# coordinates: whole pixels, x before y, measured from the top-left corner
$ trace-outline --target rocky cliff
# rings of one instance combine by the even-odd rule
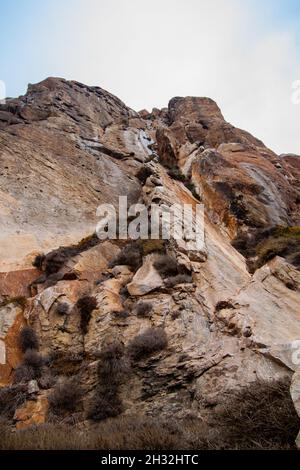
[[[118,414],[201,418],[221,405],[225,394],[261,380],[278,380],[292,376],[299,366],[300,312],[300,200],[299,157],[291,155],[278,156],[252,135],[227,123],[216,103],[207,98],[173,98],[166,109],[135,112],[103,89],[49,77],[38,85],[29,85],[26,95],[0,106],[0,148],[1,162],[0,185],[0,383],[4,390],[22,387],[22,399],[9,418],[19,428],[53,419],[55,394],[65,381],[75,381],[84,393],[74,410],[66,410],[65,415],[83,423],[96,416],[100,419]],[[199,251],[175,240],[130,242],[123,240],[100,241],[94,234],[97,221],[96,208],[102,203],[118,204],[119,195],[127,195],[130,203],[139,202],[167,207],[174,203],[205,204],[205,244]],[[39,342],[39,357],[31,357],[20,344],[20,335],[27,324]],[[111,364],[109,376],[114,376],[116,360],[123,368],[122,379],[114,379],[109,394],[103,385],[103,362]],[[90,407],[96,392],[102,396],[101,408],[109,409],[108,396],[113,391],[113,410],[103,413]],[[299,373],[295,373],[291,395],[299,401]]]

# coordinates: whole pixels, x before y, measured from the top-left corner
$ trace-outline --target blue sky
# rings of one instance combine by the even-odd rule
[[[118,96],[134,109],[164,107],[172,96],[181,95],[209,96],[218,102],[226,118],[234,124],[252,132],[278,153],[293,152],[300,154],[300,107],[291,102],[291,89],[293,81],[300,80],[300,0],[192,0],[66,0],[0,0],[0,80],[5,82],[8,96],[17,96],[25,92],[28,83],[35,83],[49,76],[60,76],[105,88]]]

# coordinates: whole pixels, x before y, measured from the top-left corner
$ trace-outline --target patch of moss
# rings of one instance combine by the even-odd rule
[[[287,226],[278,226],[270,231],[267,238],[259,242],[255,250],[257,259],[254,266],[254,270],[262,266],[267,262],[277,256],[283,257],[297,268],[300,268],[300,227],[298,226],[291,227]]]
[[[155,252],[164,253],[165,251],[165,241],[162,239],[149,239],[147,240],[142,240],[141,239],[143,256],[145,256],[151,253]]]

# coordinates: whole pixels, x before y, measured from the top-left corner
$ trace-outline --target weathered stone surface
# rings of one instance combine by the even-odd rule
[[[48,401],[46,395],[41,395],[35,400],[30,400],[26,401],[24,405],[17,409],[14,416],[14,421],[15,419],[17,429],[24,429],[28,427],[33,426],[44,424],[46,420],[48,411]]]
[[[300,370],[297,370],[293,376],[292,380],[291,389],[291,395],[297,412],[300,418]],[[299,435],[297,436],[296,443],[296,444],[299,450],[300,448],[300,432],[299,430]]]
[[[138,270],[133,278],[132,282],[128,284],[127,288],[130,294],[134,296],[141,296],[146,294],[156,289],[157,289],[163,285],[163,280],[159,274],[152,265],[155,260],[155,255],[148,255],[145,260],[142,267]]]
[[[11,379],[12,370],[17,366],[21,359],[21,353],[18,344],[18,335],[25,322],[23,316],[23,309],[19,304],[12,302],[1,308],[0,309],[0,387],[10,383]]]
[[[0,180],[0,222],[2,228],[0,244],[0,302],[10,297],[30,296],[25,311],[14,302],[0,308],[0,386],[10,382],[13,370],[21,360],[16,338],[25,320],[35,329],[39,338],[41,355],[60,352],[66,366],[71,357],[80,357],[76,375],[84,390],[83,406],[85,410],[97,384],[97,361],[104,344],[118,340],[127,347],[136,336],[151,328],[163,328],[168,338],[168,347],[133,363],[120,392],[126,413],[170,417],[200,416],[222,402],[225,392],[253,383],[256,379],[274,379],[290,376],[297,369],[294,346],[300,338],[300,279],[297,267],[278,257],[268,262],[252,275],[248,271],[245,258],[230,244],[238,233],[253,233],[257,230],[280,224],[287,225],[298,224],[300,192],[298,158],[292,155],[279,157],[248,133],[235,128],[225,121],[216,103],[206,98],[173,98],[166,109],[135,113],[114,96],[97,87],[51,78],[30,87],[26,96],[9,101],[9,108],[0,106],[0,148],[3,164]],[[101,202],[117,204],[119,195],[127,195],[130,203],[139,202],[169,210],[172,204],[190,204],[195,212],[200,201],[205,205],[204,217],[199,224],[205,228],[201,246],[188,238],[177,240],[173,235],[164,247],[192,277],[192,282],[168,287],[153,266],[156,253],[144,254],[142,267],[135,272],[127,266],[108,267],[125,242],[106,241],[72,252],[49,280],[48,272],[29,291],[28,287],[41,273],[30,265],[39,252],[47,253],[60,246],[82,245],[82,239],[94,233],[97,224],[96,209]],[[31,384],[32,398],[16,411],[15,420],[18,428],[45,422],[47,414],[47,397]],[[97,306],[89,315],[86,333],[82,328],[81,315],[76,305],[78,299],[86,295],[96,297]],[[148,302],[152,305],[148,316],[137,315],[136,303]],[[296,372],[292,387],[293,398],[298,408],[298,377]],[[68,313],[61,315],[56,311],[60,302],[69,305]],[[142,167],[146,173],[136,176]]]

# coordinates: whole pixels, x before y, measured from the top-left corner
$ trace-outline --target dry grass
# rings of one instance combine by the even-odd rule
[[[82,429],[70,426],[48,424],[41,426],[12,432],[7,425],[0,425],[0,449],[14,450],[19,449],[87,449],[110,450],[181,450],[242,449],[269,450],[273,449],[284,450],[295,449],[294,442],[300,428],[300,420],[295,411],[289,392],[290,380],[281,380],[276,382],[257,382],[236,392],[225,395],[223,405],[213,409],[205,421],[198,419],[187,418],[176,421],[173,417],[164,418],[157,416],[122,416],[107,418],[120,412],[122,405],[119,399],[107,400],[111,397],[100,397],[98,410],[101,422]],[[5,390],[7,407],[6,416],[13,417],[16,396],[20,399],[21,388]],[[118,345],[113,345],[103,351],[103,361],[122,359],[123,348]],[[0,394],[0,410],[3,402],[3,390]]]

